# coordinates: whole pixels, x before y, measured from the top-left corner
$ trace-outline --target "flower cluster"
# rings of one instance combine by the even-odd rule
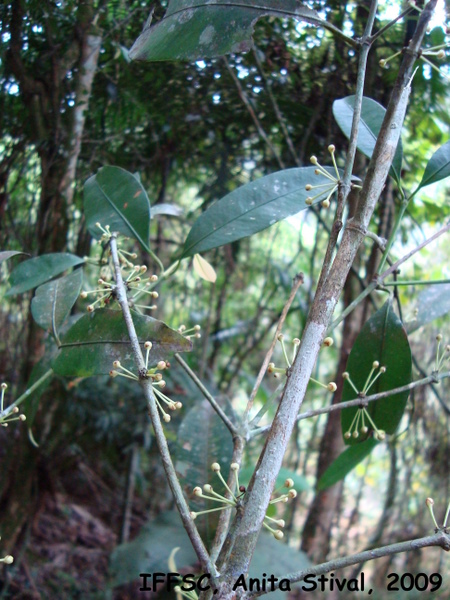
[[[156,304],[147,305],[138,303],[140,297],[144,295],[148,296],[153,300],[158,299],[159,293],[153,290],[158,280],[158,276],[154,274],[144,277],[143,276],[147,271],[146,265],[137,265],[130,261],[137,259],[137,254],[129,252],[120,247],[123,238],[118,238],[118,253],[125,284],[129,298],[130,305],[139,312],[143,310],[153,310],[157,308]],[[111,267],[107,264],[109,260],[105,258],[101,260],[103,264],[102,271],[102,275],[97,282],[100,287],[89,291],[81,291],[80,298],[85,299],[92,294],[95,298],[94,302],[87,306],[87,311],[92,312],[97,308],[106,306],[117,297],[117,287],[112,280],[112,274]],[[109,226],[103,227],[100,223],[96,223],[97,227],[103,232],[99,243],[109,243],[112,234]]]
[[[113,362],[113,369],[108,373],[112,378],[120,376],[137,381],[143,379],[147,379],[151,380],[156,403],[161,413],[163,419],[166,423],[170,422],[171,418],[169,414],[164,410],[163,404],[168,410],[173,411],[178,410],[182,408],[182,403],[178,401],[176,402],[172,400],[161,391],[166,385],[166,383],[161,372],[171,367],[169,361],[160,360],[154,368],[148,368],[150,350],[153,344],[149,341],[144,342],[144,349],[146,350],[145,363],[145,367],[139,371],[138,376],[123,366],[118,359]]]
[[[386,435],[384,430],[378,428],[365,407],[359,407],[348,430],[344,434],[345,439],[352,437],[357,439],[361,433],[364,435],[368,433],[369,428],[366,424],[366,418],[375,433],[375,438],[380,441],[384,440]],[[347,380],[350,385],[359,397],[364,397],[375,382],[386,370],[385,366],[380,366],[378,361],[373,361],[371,370],[361,391],[359,391],[351,379],[350,375],[347,371],[342,374],[343,379]],[[378,369],[378,373],[374,374]]]
[[[335,146],[332,144],[328,146],[328,150],[331,154],[332,160],[336,175],[336,177],[332,175],[323,167],[319,164],[316,156],[311,156],[310,161],[316,167],[315,172],[316,175],[322,175],[328,179],[331,183],[327,183],[318,185],[307,184],[305,187],[305,191],[320,190],[316,195],[307,197],[305,203],[309,206],[313,204],[314,200],[326,194],[327,194],[326,199],[322,201],[322,206],[327,209],[330,205],[330,198],[337,189],[340,181],[340,175],[335,158]]]
[[[281,374],[287,375],[287,369],[290,369],[296,357],[300,343],[300,341],[297,337],[292,339],[293,349],[291,359],[288,355],[288,352],[285,345],[283,334],[279,334],[277,338],[280,343],[285,361],[287,366],[284,368],[276,367],[274,362],[270,362],[268,366],[267,372],[271,374],[276,378],[279,378]],[[336,391],[337,387],[335,382],[330,382],[325,384],[311,377],[310,376],[310,381],[332,392]],[[333,344],[333,339],[330,337],[326,337],[323,342],[322,347],[331,347]]]
[[[201,332],[200,334],[201,326],[197,324],[190,328],[186,328],[186,326],[182,325],[177,329],[178,333],[182,334],[187,339],[198,338],[196,339],[201,338]]]
[[[449,43],[444,43],[439,45],[430,47],[420,51],[419,58],[429,66],[447,79],[450,79],[446,74],[442,72],[440,68],[426,57],[434,57],[438,60],[443,60],[446,56],[446,51],[449,47]],[[404,48],[385,59],[384,58],[379,60],[379,65],[384,69],[390,61],[403,53]],[[423,9],[418,6],[415,2],[409,1],[410,6],[421,13]]]
[[[26,416],[23,414],[19,414],[19,408],[15,405],[7,416],[3,416],[4,410],[4,398],[5,392],[7,388],[7,384],[3,382],[0,385],[0,426],[7,427],[9,423],[15,421],[19,420],[23,422],[26,420]]]
[[[237,496],[228,485],[221,473],[221,468],[219,463],[213,463],[210,468],[215,472],[230,495],[230,499],[216,492],[210,484],[205,484],[203,487],[197,486],[193,489],[194,496],[219,503],[220,507],[190,513],[194,520],[200,515],[208,513],[220,511],[239,507],[241,497],[245,492],[245,486],[240,485],[238,476],[239,466],[237,463],[231,463],[230,468],[235,474],[236,488],[241,494]],[[281,540],[285,536],[281,529],[274,529],[272,525],[276,525],[280,528],[285,527],[285,521],[282,519],[276,519],[266,515],[263,522],[263,526],[271,532],[277,540]],[[289,478],[284,482],[284,487],[289,491],[273,499],[269,503],[270,505],[282,502],[287,502],[297,496],[297,492],[293,488],[294,484],[293,480]]]

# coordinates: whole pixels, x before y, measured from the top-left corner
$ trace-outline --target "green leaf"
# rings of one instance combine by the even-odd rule
[[[450,141],[449,141],[438,149],[432,156],[427,165],[421,181],[416,191],[421,188],[442,180],[450,176]]]
[[[19,251],[1,251],[0,254],[0,264],[6,260],[7,260],[14,256],[19,255],[24,255],[29,256],[29,254]]]
[[[363,442],[348,448],[339,456],[333,462],[322,475],[319,480],[317,486],[318,491],[324,490],[340,481],[362,461],[369,455],[379,442],[373,438],[369,438]]]
[[[213,204],[197,219],[188,235],[183,249],[182,258],[221,246],[254,234],[278,222],[307,208],[305,201],[308,196],[313,196],[321,190],[305,191],[305,184],[318,185],[328,183],[332,186],[333,182],[324,176],[314,174],[316,167],[302,167],[280,171],[261,178],[238,188]],[[326,191],[313,201],[317,204],[330,193]],[[328,173],[336,176],[334,169],[327,166]]]
[[[178,429],[177,438],[177,444],[175,449],[176,469],[182,483],[189,494],[196,485],[202,486],[207,483],[211,484],[217,492],[225,491],[220,480],[211,469],[211,463],[218,462],[222,467],[222,476],[227,479],[233,449],[232,438],[229,431],[207,401],[203,400],[195,404],[187,413]],[[219,517],[219,513],[211,513],[202,516],[197,524],[206,540],[213,538]],[[212,503],[194,497],[190,502],[191,509],[195,511],[216,507],[208,505]],[[232,413],[231,406],[222,406],[228,414]],[[193,432],[198,432],[194,437]]]
[[[418,329],[424,325],[450,312],[450,284],[437,284],[429,286],[418,295],[414,303],[414,307],[419,310],[413,321],[410,321],[405,324],[407,332],[410,333]]]
[[[384,107],[370,98],[364,97],[362,101],[361,116],[361,120],[359,126],[357,144],[358,150],[371,159],[374,148],[386,111]],[[353,95],[335,101],[333,104],[333,114],[341,130],[348,139],[350,138],[351,129],[354,111],[355,96]],[[399,140],[391,168],[390,173],[397,181],[400,181],[403,154],[401,140]]]
[[[178,514],[174,512],[161,512],[156,520],[144,526],[137,537],[131,542],[117,546],[112,553],[110,559],[110,574],[112,588],[139,579],[139,573],[149,573],[158,572],[165,573],[169,571],[168,564],[169,556],[175,547],[180,548],[175,556],[176,569],[191,567],[198,561],[191,543]]]
[[[110,567],[109,572],[112,588],[139,579],[139,573],[166,573],[170,571],[168,563],[171,553],[175,548],[179,548],[174,557],[177,572],[199,573],[197,565],[198,560],[178,514],[174,512],[163,512],[158,515],[157,519],[143,526],[139,534],[133,541],[117,546],[111,554],[109,563]],[[249,577],[261,580],[263,572],[281,578],[283,574],[310,568],[312,564],[306,554],[276,540],[269,534],[263,531],[259,537],[249,571]],[[278,590],[271,593],[270,597],[279,600],[286,598],[286,593]],[[206,515],[197,517],[197,525]],[[276,564],[273,563],[273,556],[277,557]]]
[[[149,251],[150,203],[145,189],[134,175],[119,167],[106,166],[98,170],[97,174],[87,180],[84,187],[84,207],[87,227],[93,237],[100,238],[102,233],[95,223],[99,223],[104,227],[108,225],[111,232],[118,232],[138,240],[144,249]]]
[[[98,309],[93,313],[84,315],[73,325],[62,339],[60,351],[53,364],[54,372],[60,375],[88,377],[94,375],[108,374],[112,367],[113,361],[120,360],[121,364],[132,372],[136,372],[129,339],[122,312],[108,309]],[[147,316],[133,313],[133,320],[139,340],[142,345],[147,341],[151,341],[153,345],[149,355],[149,365],[166,358],[168,353],[175,352],[190,351],[192,347],[191,342],[162,322]]]
[[[56,338],[60,327],[69,314],[77,299],[80,293],[83,279],[83,273],[82,269],[77,269],[68,275],[40,286],[37,290],[31,305],[31,309],[33,317],[40,327],[51,330]]]
[[[160,61],[167,60],[195,60],[199,58],[210,58],[224,55],[231,52],[245,52],[251,48],[251,37],[255,23],[260,18],[266,16],[292,17],[318,25],[326,25],[317,12],[303,5],[296,0],[232,0],[225,2],[218,0],[170,0],[165,16],[161,21],[152,27],[145,27],[129,52],[129,57],[134,60]]]
[[[9,280],[11,287],[6,295],[11,295],[21,293],[33,289],[55,277],[71,267],[84,263],[84,259],[68,253],[53,253],[40,256],[23,262],[16,267],[11,273]]]
[[[409,384],[411,380],[411,371],[412,363],[411,352],[406,332],[401,322],[392,309],[391,301],[389,299],[365,324],[361,330],[350,353],[346,368],[354,384],[359,391],[363,390],[374,361],[378,361],[380,366],[386,366],[386,372],[380,375],[374,384],[368,391],[367,395],[383,392]],[[402,417],[409,394],[407,391],[369,403],[367,410],[378,428],[389,434],[394,433]],[[348,431],[359,407],[352,407],[341,410],[341,422],[343,435]],[[357,395],[346,379],[343,388],[342,398],[343,402],[355,399]],[[359,444],[372,434],[372,428],[366,419],[365,423],[369,429],[368,434],[360,434],[358,438],[345,439],[345,443],[349,445]]]

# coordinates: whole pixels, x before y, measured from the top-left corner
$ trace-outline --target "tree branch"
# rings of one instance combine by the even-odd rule
[[[141,379],[140,383],[145,396],[158,448],[168,482],[185,529],[204,571],[211,574],[213,582],[216,575],[216,568],[211,560],[192,518],[174,467],[157,408],[151,382],[147,379]],[[116,284],[117,300],[121,307],[127,329],[136,366],[139,371],[146,368],[140,345],[134,325],[122,276],[117,249],[117,235],[113,234],[110,241],[110,245],[115,275]]]
[[[362,552],[346,557],[329,561],[308,569],[281,576],[279,579],[288,579],[291,583],[300,582],[308,575],[320,575],[356,564],[383,557],[410,551],[414,551],[426,547],[441,547],[445,552],[450,552],[450,534],[445,530],[439,530],[433,535],[393,544]],[[263,595],[268,592],[253,592],[246,595],[246,599],[252,599]],[[279,585],[275,584],[274,589],[278,589]]]

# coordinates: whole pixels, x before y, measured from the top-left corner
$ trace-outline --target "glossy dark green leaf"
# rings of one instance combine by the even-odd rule
[[[134,362],[127,331],[123,317],[122,312],[108,309],[100,309],[91,314],[86,314],[73,325],[62,339],[60,351],[53,364],[54,373],[66,376],[77,376],[86,377],[94,375],[108,374],[112,367],[113,361],[119,360],[123,366],[133,372],[137,370]],[[191,342],[162,322],[147,316],[133,313],[133,320],[139,340],[142,345],[147,341],[151,341],[153,346],[150,352],[149,365],[166,358],[169,353],[186,351],[190,351],[192,347]]]
[[[450,176],[450,141],[449,141],[438,149],[432,156],[427,165],[423,176],[418,188],[419,189],[442,180]]]
[[[45,284],[36,289],[36,293],[32,301],[31,308],[33,317],[40,327],[44,329],[50,329],[57,338],[60,326],[68,316],[80,293],[83,280],[83,273],[82,269],[77,269],[68,275]]]
[[[374,148],[386,111],[384,107],[370,98],[364,97],[362,102],[361,115],[361,120],[359,125],[357,145],[358,150],[371,159]],[[350,138],[354,109],[355,96],[354,95],[334,101],[333,105],[333,114],[340,128],[346,137]],[[403,153],[401,139],[399,141],[390,171],[391,175],[400,182]]]
[[[145,250],[149,251],[150,203],[146,191],[135,176],[122,168],[110,166],[106,166],[98,170],[97,174],[87,180],[84,187],[84,206],[87,228],[95,238],[101,238],[102,232],[95,224],[99,223],[104,227],[108,225],[111,232],[116,232],[138,240]]]
[[[1,251],[0,254],[0,264],[6,260],[7,260],[14,256],[20,255],[29,256],[28,254],[20,251]]]
[[[129,52],[129,57],[134,60],[162,61],[167,60],[195,60],[199,58],[211,58],[233,52],[244,52],[249,50],[254,26],[258,19],[265,16],[293,17],[318,25],[327,25],[316,12],[296,0],[230,0],[225,3],[219,0],[170,0],[164,19],[153,25],[145,28]]]
[[[317,486],[318,490],[324,490],[345,478],[346,475],[351,471],[363,460],[369,455],[379,442],[373,438],[369,438],[359,444],[349,447],[340,455],[333,462],[325,471],[319,480]]]
[[[9,280],[11,287],[6,295],[11,295],[21,293],[32,289],[50,280],[71,267],[84,263],[84,259],[69,253],[53,253],[39,256],[23,262],[16,267],[11,273]]]
[[[308,184],[314,185],[333,184],[326,176],[314,174],[315,167],[303,167],[283,170],[258,179],[235,190],[213,204],[197,219],[188,235],[183,250],[182,257],[194,255],[252,235],[278,222],[307,208],[305,201],[308,196],[312,197],[322,189],[306,191],[304,187]],[[312,202],[319,203],[329,194],[326,187],[325,192]],[[335,176],[334,168],[327,167],[327,171]]]
[[[411,380],[411,371],[412,363],[411,352],[406,332],[400,320],[394,313],[391,302],[388,300],[365,324],[361,330],[353,346],[348,359],[346,369],[357,389],[362,392],[374,361],[378,361],[380,366],[386,366],[386,372],[380,375],[374,384],[368,391],[368,395],[383,392],[409,384]],[[402,417],[409,393],[408,391],[369,403],[367,409],[377,428],[383,430],[390,435],[394,433]],[[353,407],[341,410],[341,422],[343,434],[348,431],[358,408]],[[357,395],[346,379],[343,388],[342,398],[343,402],[355,399]],[[365,423],[369,429],[368,434],[360,434],[357,439],[352,437],[344,442],[349,445],[359,444],[372,434],[372,428],[366,419]]]
[[[450,283],[448,284],[438,284],[427,286],[417,297],[413,304],[414,308],[418,310],[417,316],[411,321],[409,321],[405,324],[407,332],[410,333],[418,329],[424,325],[450,312]]]

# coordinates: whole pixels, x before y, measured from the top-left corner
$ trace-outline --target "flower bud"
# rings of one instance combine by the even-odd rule
[[[239,464],[237,463],[231,463],[230,468],[233,471],[238,471],[239,469]]]
[[[284,533],[280,530],[278,530],[273,533],[275,539],[280,540],[284,537]]]
[[[334,342],[332,338],[330,337],[326,337],[323,342],[323,345],[327,347],[331,347],[332,346]]]
[[[144,348],[147,349],[151,349],[152,347],[152,342],[150,341],[146,341],[144,344]]]
[[[288,488],[292,488],[294,486],[294,482],[292,478],[287,478],[284,483],[284,487],[290,489]]]
[[[193,489],[193,491],[194,495],[200,497],[203,495],[201,487],[197,486]]]
[[[221,468],[220,467],[219,463],[215,462],[213,464],[212,462],[211,469],[215,472],[219,472]]]
[[[328,391],[333,392],[335,392],[337,390],[337,386],[335,382],[329,382],[327,385],[327,387]]]
[[[116,370],[116,368],[120,368],[121,366],[121,364],[119,360],[115,360],[113,363],[113,366]]]

